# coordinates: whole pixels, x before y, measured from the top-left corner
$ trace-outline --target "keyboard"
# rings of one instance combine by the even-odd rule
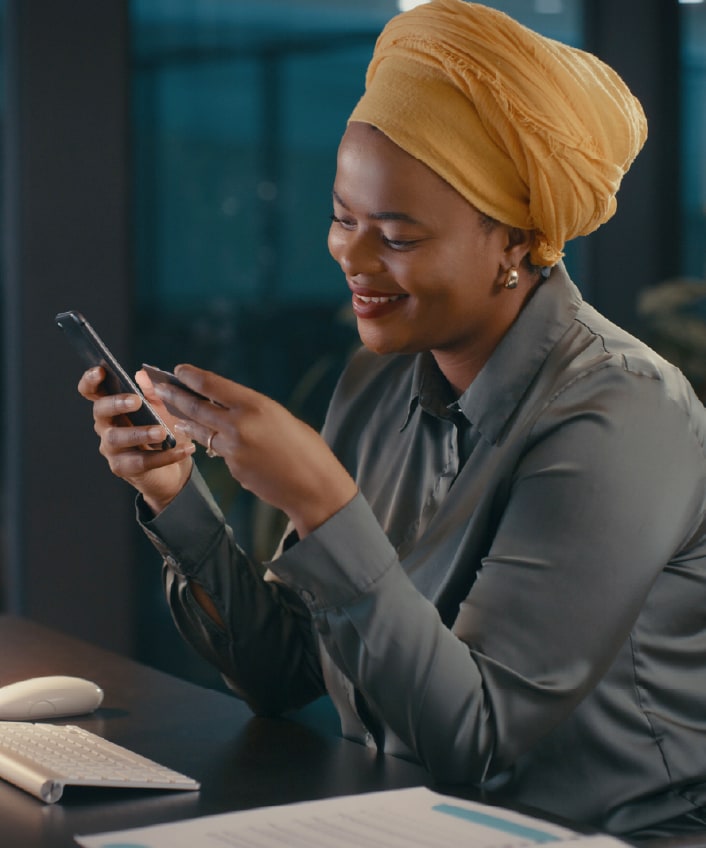
[[[62,797],[65,785],[180,790],[197,790],[201,785],[196,781],[84,729],[71,725],[59,725],[12,721],[0,721],[0,778],[10,782],[47,803],[54,803]]]

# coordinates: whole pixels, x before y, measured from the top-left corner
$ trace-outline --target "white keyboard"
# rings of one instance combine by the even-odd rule
[[[186,790],[197,790],[201,785],[196,781],[77,726],[44,724],[12,721],[0,721],[0,778],[12,783],[47,803],[53,803],[61,799],[65,785]]]

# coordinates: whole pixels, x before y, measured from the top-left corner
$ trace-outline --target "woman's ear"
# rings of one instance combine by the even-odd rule
[[[507,237],[505,253],[509,266],[519,267],[525,257],[530,251],[533,239],[533,231],[514,227],[507,227]]]

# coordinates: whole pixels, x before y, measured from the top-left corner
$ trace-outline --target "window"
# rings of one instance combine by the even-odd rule
[[[5,96],[6,86],[4,38],[5,28],[5,0],[0,0],[0,126],[4,130],[0,135],[0,164],[4,165],[4,135],[6,109],[5,108]],[[4,545],[0,549],[0,610],[4,608],[6,601],[6,589],[5,585],[6,565],[5,559],[6,549]],[[0,326],[4,326],[4,299],[0,303]],[[0,396],[5,398],[4,383],[4,371],[0,377]],[[6,471],[4,461],[0,469],[0,480],[4,477]],[[5,528],[0,524],[0,536],[5,539]],[[3,505],[2,513],[4,517],[8,513]],[[0,265],[0,267],[4,267],[4,256]],[[1,490],[5,496],[5,485]],[[4,285],[4,281],[0,279],[0,285]],[[4,211],[0,209],[0,215]]]
[[[684,276],[705,280],[706,276],[706,159],[704,155],[706,148],[706,3],[680,3],[682,46],[682,199],[683,219],[682,272]]]

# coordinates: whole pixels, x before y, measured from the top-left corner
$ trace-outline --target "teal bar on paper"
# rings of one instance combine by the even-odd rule
[[[536,843],[545,843],[560,840],[560,837],[492,815],[450,804],[443,803],[432,806],[433,810],[460,818],[510,834],[530,840]]]

